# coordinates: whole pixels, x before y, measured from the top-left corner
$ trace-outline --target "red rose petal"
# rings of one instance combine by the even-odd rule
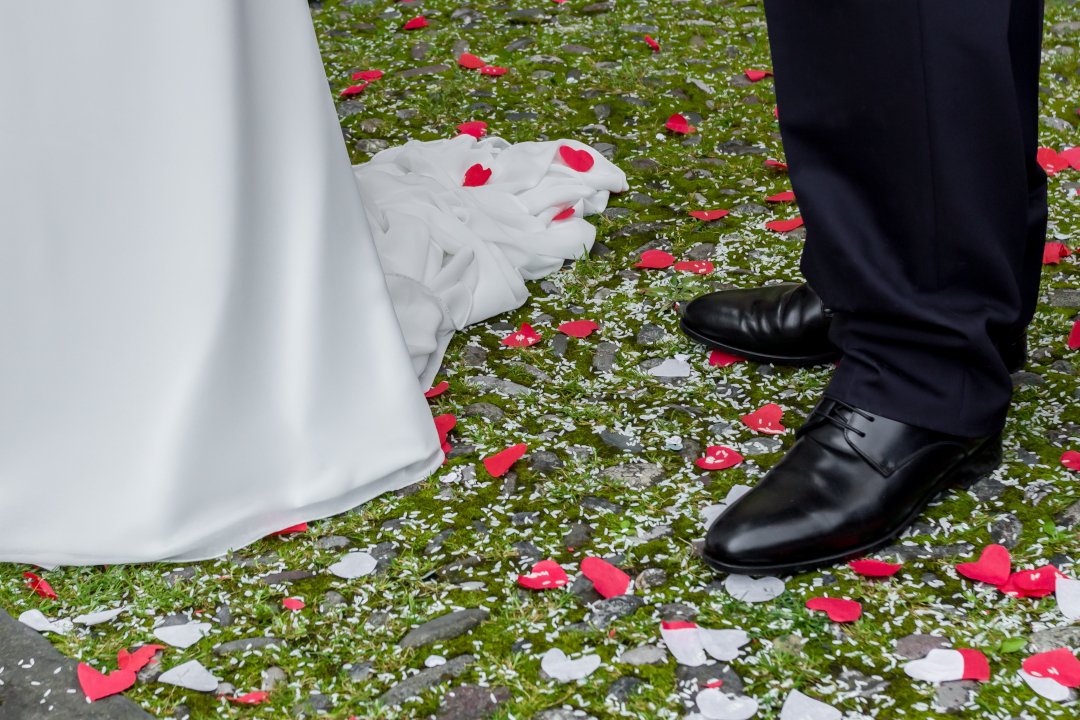
[[[635,268],[652,269],[663,269],[671,267],[675,261],[674,256],[664,251],[658,250],[647,250],[642,253],[639,262],[634,265]]]
[[[484,67],[487,63],[482,59],[477,56],[470,53],[463,53],[458,57],[457,62],[460,66],[470,69],[478,69]]]
[[[583,338],[588,336],[598,329],[599,325],[595,322],[591,320],[578,320],[564,323],[559,326],[558,331],[575,338]]]
[[[79,663],[77,667],[77,675],[80,686],[88,699],[92,702],[113,695],[124,692],[135,684],[136,678],[135,671],[128,669],[120,669],[105,675],[85,663]]]
[[[58,599],[57,595],[49,583],[44,579],[38,575],[32,572],[24,572],[23,575],[27,580],[27,586],[41,597],[49,599]]]
[[[1059,157],[1067,161],[1073,169],[1080,170],[1080,147],[1074,147],[1062,151],[1059,153]]]
[[[1069,450],[1063,453],[1061,457],[1061,464],[1065,467],[1074,470],[1080,470],[1080,452]]]
[[[710,366],[721,367],[726,367],[739,362],[744,362],[745,358],[719,350],[711,350],[708,361]]]
[[[502,344],[511,347],[529,347],[539,342],[542,338],[529,324],[523,323],[518,331],[512,333],[501,341]]]
[[[383,71],[379,70],[369,70],[365,71],[360,71],[353,74],[351,79],[355,81],[372,81],[381,79],[384,75]]]
[[[772,71],[765,70],[748,69],[744,70],[745,76],[752,82],[757,82],[769,76],[773,75]]]
[[[766,167],[772,168],[772,169],[780,171],[787,171],[789,166],[785,163],[777,160],[771,159],[767,159],[764,163]]]
[[[360,84],[350,86],[341,91],[342,92],[338,95],[342,97],[357,95],[361,93],[370,84],[365,82]]]
[[[1071,349],[1075,349],[1080,348],[1080,320],[1078,320],[1072,326],[1067,342],[1067,346]]]
[[[1022,664],[1023,670],[1033,676],[1043,678],[1050,678],[1067,687],[1073,688],[1080,687],[1080,663],[1068,648],[1060,648],[1054,650],[1035,654],[1025,659]]]
[[[719,219],[728,215],[730,211],[725,209],[717,209],[713,210],[697,210],[688,212],[690,216],[703,221],[713,221]]]
[[[630,577],[626,573],[604,560],[596,557],[585,557],[581,563],[582,574],[592,581],[597,592],[604,598],[609,598],[625,594],[630,584]]]
[[[792,202],[796,199],[793,191],[786,191],[766,197],[766,202],[781,203]]]
[[[553,215],[552,221],[559,221],[567,219],[574,216],[574,208],[571,206],[561,211],[554,216]]]
[[[492,174],[492,170],[479,164],[475,164],[468,168],[464,176],[463,187],[478,187],[486,184]]]
[[[413,18],[408,21],[402,26],[404,30],[412,30],[427,27],[429,24],[425,17],[421,15]]]
[[[1069,256],[1071,254],[1071,250],[1061,242],[1047,242],[1044,246],[1043,258],[1042,261],[1044,265],[1058,264],[1062,258]]]
[[[791,219],[771,221],[766,223],[765,227],[770,230],[777,232],[788,232],[802,226],[804,222],[801,216],[799,216]]]
[[[977,562],[960,563],[955,566],[958,573],[970,579],[996,585],[1002,584],[1010,577],[1011,563],[1011,556],[1007,548],[997,544],[986,545]]]
[[[1043,597],[1052,593],[1056,590],[1056,585],[1059,578],[1068,577],[1054,566],[1049,564],[1038,568],[1025,570],[1012,573],[1006,583],[1020,595],[1026,597]]]
[[[695,464],[699,467],[706,470],[722,470],[735,466],[744,460],[744,457],[735,450],[729,447],[723,446],[710,446],[705,449],[705,456],[696,460]]]
[[[695,132],[696,128],[689,125],[688,120],[682,115],[677,113],[670,116],[665,125],[667,129],[678,134],[689,134]]]
[[[458,125],[456,128],[459,133],[472,136],[479,139],[485,135],[488,126],[486,122],[480,121],[469,121]]]
[[[589,151],[576,149],[565,145],[559,147],[559,153],[564,163],[569,167],[579,172],[586,172],[592,168],[594,164],[594,159],[592,155]]]
[[[682,261],[675,263],[674,268],[677,271],[689,272],[701,275],[711,274],[715,269],[712,262],[703,260],[696,260],[694,261]]]
[[[443,414],[433,418],[437,432],[441,442],[445,443],[449,432],[456,426],[456,417],[452,414]]]
[[[781,423],[783,411],[781,407],[770,402],[757,410],[740,418],[745,425],[756,431],[768,434],[781,434],[787,429]]]
[[[902,563],[890,563],[883,561],[872,559],[859,559],[848,562],[849,567],[855,572],[860,575],[868,577],[888,577],[897,573],[902,567]]]
[[[126,670],[130,670],[137,673],[148,664],[153,661],[153,657],[156,653],[165,649],[165,645],[149,644],[139,647],[134,653],[129,653],[127,649],[121,649],[117,654],[118,668]]]
[[[445,393],[449,388],[449,381],[442,381],[424,393],[425,398],[431,399]]]
[[[545,590],[565,586],[569,581],[567,574],[559,564],[550,559],[537,562],[529,573],[518,576],[517,581],[520,586],[533,590]]]
[[[1051,148],[1044,147],[1040,147],[1037,152],[1037,161],[1048,176],[1052,176],[1070,166],[1069,159],[1060,155],[1057,151]]]
[[[498,66],[486,65],[479,69],[480,74],[491,76],[500,76],[505,74],[509,71],[506,67]]]
[[[838,598],[820,597],[810,598],[806,603],[807,609],[818,611],[824,611],[832,621],[842,623],[856,621],[861,615],[862,611],[861,604],[856,601]]]
[[[254,705],[260,704],[266,701],[269,696],[269,692],[265,691],[253,691],[240,696],[228,697],[229,701],[237,704]]]
[[[956,650],[963,656],[964,662],[962,680],[969,680],[986,681],[990,679],[991,673],[988,660],[984,653],[975,649],[960,648]]]
[[[304,522],[277,531],[270,534],[272,536],[277,536],[304,532],[308,530],[308,524]]]
[[[306,607],[306,603],[302,599],[294,597],[287,597],[282,600],[282,604],[284,608],[293,611],[298,611]]]
[[[659,43],[649,35],[645,35],[643,39],[646,44],[655,52],[660,52],[661,48]]]
[[[495,477],[500,477],[506,473],[514,463],[524,456],[528,448],[527,444],[519,444],[513,446],[494,455],[484,459],[483,463],[489,474]]]

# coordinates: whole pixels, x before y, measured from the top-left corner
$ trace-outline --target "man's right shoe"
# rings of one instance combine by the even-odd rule
[[[785,283],[752,289],[725,290],[706,294],[694,299],[685,307],[680,322],[681,329],[689,337],[708,346],[757,362],[780,365],[805,366],[834,362],[840,359],[841,353],[827,338],[832,316],[817,294],[806,283]],[[1026,362],[1027,354],[1026,333],[1022,333],[1013,341],[998,348],[1010,374],[1021,370]]]

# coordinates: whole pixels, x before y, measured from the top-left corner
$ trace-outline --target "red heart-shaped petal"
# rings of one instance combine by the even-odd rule
[[[492,456],[484,459],[483,463],[489,474],[495,477],[500,477],[506,473],[514,463],[524,456],[528,448],[527,444],[517,444]]]
[[[767,159],[764,163],[766,167],[776,170],[781,171],[788,171],[788,165],[784,162],[772,159]]]
[[[625,573],[613,565],[602,559],[594,557],[585,557],[581,563],[582,574],[592,581],[597,592],[604,598],[609,598],[625,594],[630,584],[630,577]]]
[[[591,320],[578,320],[564,323],[558,327],[558,331],[575,338],[583,338],[588,336],[599,328],[598,324]]]
[[[1073,324],[1067,341],[1067,345],[1069,348],[1074,350],[1080,348],[1080,319]]]
[[[868,577],[887,577],[896,574],[902,567],[902,563],[890,563],[874,559],[859,559],[848,562],[849,567],[855,572],[860,575]]]
[[[1080,470],[1080,452],[1069,450],[1063,453],[1060,460],[1061,464],[1065,467],[1074,470]]]
[[[475,164],[468,168],[465,174],[463,182],[463,187],[478,187],[486,184],[492,174],[492,170],[479,164]]]
[[[523,323],[518,331],[512,333],[501,341],[502,344],[511,347],[528,347],[537,343],[543,338],[528,324]]]
[[[574,216],[574,209],[572,206],[566,208],[555,215],[552,219],[554,221],[559,221],[567,219]]]
[[[695,464],[699,467],[706,470],[720,470],[732,467],[738,464],[744,460],[743,456],[733,449],[725,446],[708,446],[705,451],[705,456],[696,460]]]
[[[677,113],[670,116],[665,125],[667,129],[678,134],[689,134],[694,132],[696,128],[690,125],[687,120],[683,115]]]
[[[424,393],[425,398],[430,399],[441,395],[449,389],[449,381],[442,381]]]
[[[85,663],[79,663],[77,667],[77,675],[80,686],[88,699],[93,702],[102,698],[121,693],[133,686],[136,680],[136,675],[134,671],[129,669],[121,669],[104,675]]]
[[[664,251],[652,249],[643,252],[639,261],[633,267],[647,269],[663,269],[671,267],[675,261],[674,256]]]
[[[487,64],[485,61],[477,56],[470,53],[463,53],[458,57],[457,61],[460,66],[470,69],[478,69],[483,67]]]
[[[963,656],[963,676],[959,679],[970,680],[985,681],[989,680],[991,673],[987,657],[980,650],[961,648],[956,650]]]
[[[768,229],[777,232],[788,232],[802,226],[804,222],[801,216],[786,220],[780,220],[767,222],[765,226]]]
[[[856,601],[847,599],[823,597],[810,598],[806,603],[806,607],[811,610],[825,611],[829,618],[835,622],[853,622],[861,616],[862,609],[861,604]]]
[[[714,272],[714,266],[712,262],[703,260],[695,260],[693,261],[683,261],[677,262],[674,266],[674,270],[679,271],[690,272],[695,274],[704,275]]]
[[[306,603],[302,599],[294,597],[287,597],[282,600],[283,607],[291,611],[298,611],[306,607]]]
[[[411,30],[423,28],[428,26],[428,22],[425,17],[421,15],[411,19],[403,25],[403,30]]]
[[[1047,242],[1044,246],[1043,258],[1042,261],[1044,265],[1060,264],[1061,259],[1070,255],[1072,251],[1062,243],[1058,242]]]
[[[1067,161],[1073,169],[1080,170],[1080,146],[1064,150],[1059,153],[1059,157]]]
[[[231,702],[239,704],[252,705],[260,704],[266,701],[269,696],[269,692],[265,691],[257,691],[251,692],[242,695],[228,698]]]
[[[645,35],[643,39],[646,44],[655,52],[660,52],[661,48],[659,43],[649,35]]]
[[[304,532],[308,530],[308,523],[303,522],[272,533],[271,536],[277,536],[298,533]]]
[[[752,82],[757,82],[773,74],[771,71],[766,70],[746,69],[744,72],[745,76]]]
[[[1067,576],[1052,565],[1045,565],[1038,568],[1025,570],[1012,573],[1007,580],[998,587],[1000,591],[1007,595],[1015,597],[1044,597],[1055,592],[1058,578],[1067,578]]]
[[[745,358],[718,350],[712,350],[709,355],[709,366],[724,367],[740,362],[744,362]]]
[[[163,645],[150,644],[139,647],[135,652],[131,653],[123,647],[117,654],[117,660],[119,669],[126,670],[130,670],[137,673],[144,667],[150,663],[156,653],[165,649]]]
[[[338,95],[342,97],[352,96],[360,94],[370,83],[364,83],[358,84],[347,87]]]
[[[712,210],[697,210],[688,212],[690,216],[703,221],[713,221],[719,219],[728,215],[730,211],[725,209],[716,209]]]
[[[1068,158],[1062,157],[1055,149],[1044,147],[1040,147],[1037,152],[1037,161],[1048,176],[1053,176],[1058,172],[1067,168],[1070,164]]]
[[[379,70],[369,70],[365,71],[358,71],[352,75],[352,80],[357,81],[372,81],[381,79],[384,75],[383,71]]]
[[[509,71],[506,67],[489,65],[485,65],[479,69],[480,74],[491,76],[500,76],[505,74]]]
[[[1080,662],[1066,647],[1036,654],[1025,659],[1022,664],[1023,670],[1034,677],[1054,679],[1062,685],[1072,688],[1080,687]]]
[[[581,150],[564,145],[559,147],[559,153],[564,163],[570,168],[579,172],[588,172],[593,166],[595,161],[593,156],[589,151],[581,149]]]
[[[559,564],[550,559],[537,562],[529,573],[518,576],[517,581],[520,586],[533,590],[543,590],[561,587],[569,582],[567,574]]]
[[[456,417],[452,414],[443,414],[433,418],[435,426],[441,442],[445,442],[449,432],[456,426]]]
[[[786,191],[766,197],[767,202],[779,203],[792,202],[796,199],[793,191]]]
[[[456,128],[459,133],[472,136],[478,139],[485,135],[488,126],[486,122],[480,121],[469,121],[459,124]]]
[[[1011,556],[1007,548],[997,544],[992,544],[985,547],[976,562],[959,563],[955,566],[958,573],[970,579],[996,585],[1002,584],[1009,578],[1011,569]]]
[[[22,574],[26,578],[28,587],[41,597],[49,599],[57,599],[57,595],[49,583],[44,579],[35,573],[26,571]]]
[[[767,434],[781,434],[787,430],[781,423],[783,411],[781,407],[770,402],[757,410],[740,418],[745,425],[756,431]]]

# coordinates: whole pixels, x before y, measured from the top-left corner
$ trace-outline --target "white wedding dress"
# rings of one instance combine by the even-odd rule
[[[610,192],[626,189],[624,174],[593,151],[594,167],[583,173],[562,163],[559,147],[587,148],[573,141],[513,145],[468,136],[389,149],[364,166],[350,167],[304,0],[69,0],[0,4],[0,493],[0,560],[51,565],[193,560],[216,556],[285,527],[344,511],[425,477],[444,460],[422,390],[432,381],[453,330],[522,304],[527,296],[524,280],[539,277],[590,248],[595,230],[581,216],[603,209]],[[484,187],[462,188],[465,170],[476,162],[494,171]],[[552,219],[571,206],[573,218]]]

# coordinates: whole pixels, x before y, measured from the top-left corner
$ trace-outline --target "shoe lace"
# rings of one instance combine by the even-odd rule
[[[832,404],[826,412],[816,414],[814,420],[802,426],[796,434],[800,435],[826,422],[830,423],[842,429],[852,431],[860,437],[865,437],[866,433],[835,413],[836,410],[842,408],[859,415],[870,422],[875,422],[875,416],[848,403],[830,398]]]

